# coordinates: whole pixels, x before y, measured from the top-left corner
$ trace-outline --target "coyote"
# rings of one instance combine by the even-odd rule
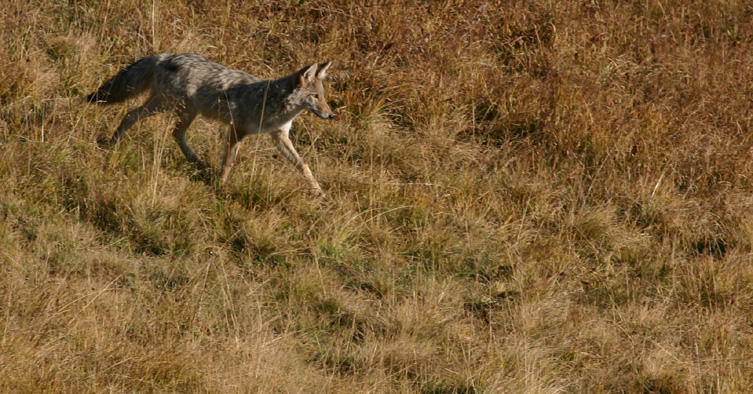
[[[228,68],[196,54],[185,54],[173,55],[163,53],[142,58],[121,71],[95,91],[86,97],[87,101],[103,104],[119,103],[149,90],[150,95],[143,105],[127,113],[110,140],[111,145],[120,140],[128,129],[139,120],[164,111],[173,111],[178,119],[172,134],[186,158],[201,168],[206,167],[187,144],[185,134],[188,127],[198,114],[224,122],[230,126],[226,143],[220,178],[221,185],[225,184],[238,151],[240,141],[248,134],[269,133],[278,150],[303,173],[315,195],[324,196],[321,188],[313,176],[308,166],[296,151],[288,136],[293,120],[305,110],[310,110],[322,119],[336,118],[326,100],[322,82],[331,63],[313,64],[277,80],[264,80],[235,69]]]

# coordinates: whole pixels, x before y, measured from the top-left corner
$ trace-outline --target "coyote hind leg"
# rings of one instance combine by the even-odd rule
[[[186,110],[176,111],[178,116],[178,120],[172,132],[173,137],[186,157],[191,162],[196,163],[200,170],[206,169],[206,165],[201,161],[193,150],[188,146],[185,135],[188,128],[196,116],[197,113]]]
[[[113,145],[121,139],[127,130],[131,128],[134,124],[140,120],[161,112],[165,110],[164,105],[164,100],[159,96],[151,96],[143,105],[127,113],[123,119],[110,141],[110,144]]]

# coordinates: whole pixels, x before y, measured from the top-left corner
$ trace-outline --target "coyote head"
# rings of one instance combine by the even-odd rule
[[[298,71],[296,81],[296,88],[292,96],[296,98],[293,104],[299,106],[300,108],[310,110],[322,119],[334,119],[335,115],[326,101],[325,91],[322,82],[332,61],[321,64],[314,64]]]

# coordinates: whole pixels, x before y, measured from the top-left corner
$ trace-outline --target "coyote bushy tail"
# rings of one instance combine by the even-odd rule
[[[113,144],[120,140],[128,129],[141,119],[166,111],[171,111],[178,117],[172,134],[187,159],[198,164],[201,169],[204,165],[188,145],[185,136],[187,128],[198,115],[223,122],[231,126],[227,136],[220,180],[224,185],[236,157],[241,139],[250,134],[268,133],[281,154],[302,172],[315,194],[323,196],[323,192],[305,162],[296,151],[289,138],[289,131],[295,118],[307,109],[324,120],[336,118],[326,100],[323,82],[331,62],[310,65],[282,78],[271,80],[264,80],[210,61],[201,56],[193,54],[168,55],[163,53],[144,58],[123,69],[94,92],[86,96],[87,101],[102,104],[119,103],[148,91],[150,95],[141,106],[128,112],[109,141]]]
[[[158,54],[143,58],[127,67],[119,72],[113,77],[107,81],[96,91],[86,96],[86,102],[102,104],[111,104],[123,102],[130,98],[136,97],[150,88],[154,77],[155,68],[159,61],[164,60],[165,54]]]

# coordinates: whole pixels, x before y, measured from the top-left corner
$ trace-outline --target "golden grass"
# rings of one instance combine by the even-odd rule
[[[10,0],[0,11],[0,364],[0,392],[278,392],[561,393],[565,392],[736,393],[753,391],[753,153],[751,98],[753,91],[753,7],[743,1],[688,2],[530,1],[357,2],[345,1],[180,2],[176,1],[52,2]],[[295,142],[331,199],[324,205],[310,197],[293,167],[279,159],[267,137],[248,138],[226,190],[201,179],[169,138],[170,116],[158,116],[136,125],[114,149],[99,148],[97,138],[110,135],[126,109],[87,106],[81,98],[130,61],[157,51],[197,53],[260,76],[277,77],[310,62],[333,59],[329,98],[343,120],[327,123],[306,114],[294,124]],[[187,135],[199,154],[216,167],[221,156],[222,126],[197,120]]]

